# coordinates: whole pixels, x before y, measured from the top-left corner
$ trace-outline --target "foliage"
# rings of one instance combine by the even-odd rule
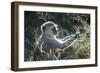
[[[80,36],[79,41],[77,41],[74,45],[70,47],[59,55],[62,56],[58,59],[83,59],[90,58],[90,15],[88,14],[67,13],[63,13],[47,12],[36,12],[26,11],[24,12],[25,18],[24,17],[25,23],[24,21],[25,25],[24,27],[25,29],[24,41],[25,39],[24,44],[24,49],[25,47],[24,56],[24,60],[27,61],[34,61],[34,57],[35,57],[33,54],[35,49],[37,49],[39,45],[37,45],[37,42],[39,37],[41,33],[40,27],[44,22],[48,21],[52,21],[58,25],[59,31],[59,37],[61,38],[72,33],[77,33],[75,32],[80,31]],[[47,54],[45,52],[43,55],[43,58],[46,58]],[[53,57],[52,55],[51,57]]]

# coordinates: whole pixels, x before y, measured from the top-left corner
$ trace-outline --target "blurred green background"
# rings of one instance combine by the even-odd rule
[[[24,11],[24,29],[25,27],[24,34],[24,61],[34,61],[34,57],[33,52],[34,54],[34,50],[37,46],[36,47],[36,43],[41,33],[41,31],[40,27],[44,22],[48,21],[52,21],[58,25],[59,31],[59,37],[62,38],[68,35],[73,33],[73,34],[77,32],[78,31],[80,31],[80,38],[78,42],[77,42],[72,46],[67,49],[69,50],[65,50],[61,55],[61,60],[66,59],[66,60],[69,59],[85,59],[90,58],[90,14],[86,14],[72,13],[64,13],[48,12],[38,12],[28,11]]]

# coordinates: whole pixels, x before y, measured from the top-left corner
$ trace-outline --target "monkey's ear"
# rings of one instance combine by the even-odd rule
[[[41,26],[41,31],[45,31],[45,27],[43,26]]]
[[[43,31],[45,31],[45,27],[42,27]]]

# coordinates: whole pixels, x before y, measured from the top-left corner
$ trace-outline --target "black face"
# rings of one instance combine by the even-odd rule
[[[54,35],[57,35],[57,31],[56,27],[53,27],[51,30],[53,31]]]

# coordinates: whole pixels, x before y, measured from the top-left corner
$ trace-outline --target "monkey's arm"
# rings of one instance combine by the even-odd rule
[[[77,33],[72,35],[70,37],[64,41],[60,40],[62,39],[54,38],[45,38],[48,40],[45,41],[45,45],[47,45],[51,48],[55,48],[58,49],[56,48],[62,49],[70,47],[75,41],[77,37],[79,34]]]
[[[41,40],[44,41],[43,46],[49,46],[50,48],[54,48],[58,49],[56,48],[62,49],[66,48],[67,46],[67,48],[71,46],[76,38],[77,38],[78,34],[78,33],[71,35],[69,38],[64,41],[62,41],[62,40],[55,37],[45,37],[45,39],[42,38]]]
[[[56,48],[63,49],[64,48],[64,44],[63,43],[60,39],[54,38],[48,38],[46,42],[45,41],[45,45],[47,45],[51,48],[55,48],[58,49]]]
[[[77,32],[77,33],[72,35],[71,37],[66,40],[65,40],[63,44],[67,46],[64,48],[67,48],[74,44],[76,41],[78,37],[79,39],[79,32]]]
[[[47,45],[51,48],[60,49],[64,49],[70,47],[72,44],[73,46],[73,42],[74,43],[76,39],[74,35],[73,37],[71,37],[65,41],[62,41],[58,39],[50,39],[44,44]]]
[[[68,39],[74,35],[72,34],[70,35],[69,35],[61,39],[63,41],[67,40]]]

